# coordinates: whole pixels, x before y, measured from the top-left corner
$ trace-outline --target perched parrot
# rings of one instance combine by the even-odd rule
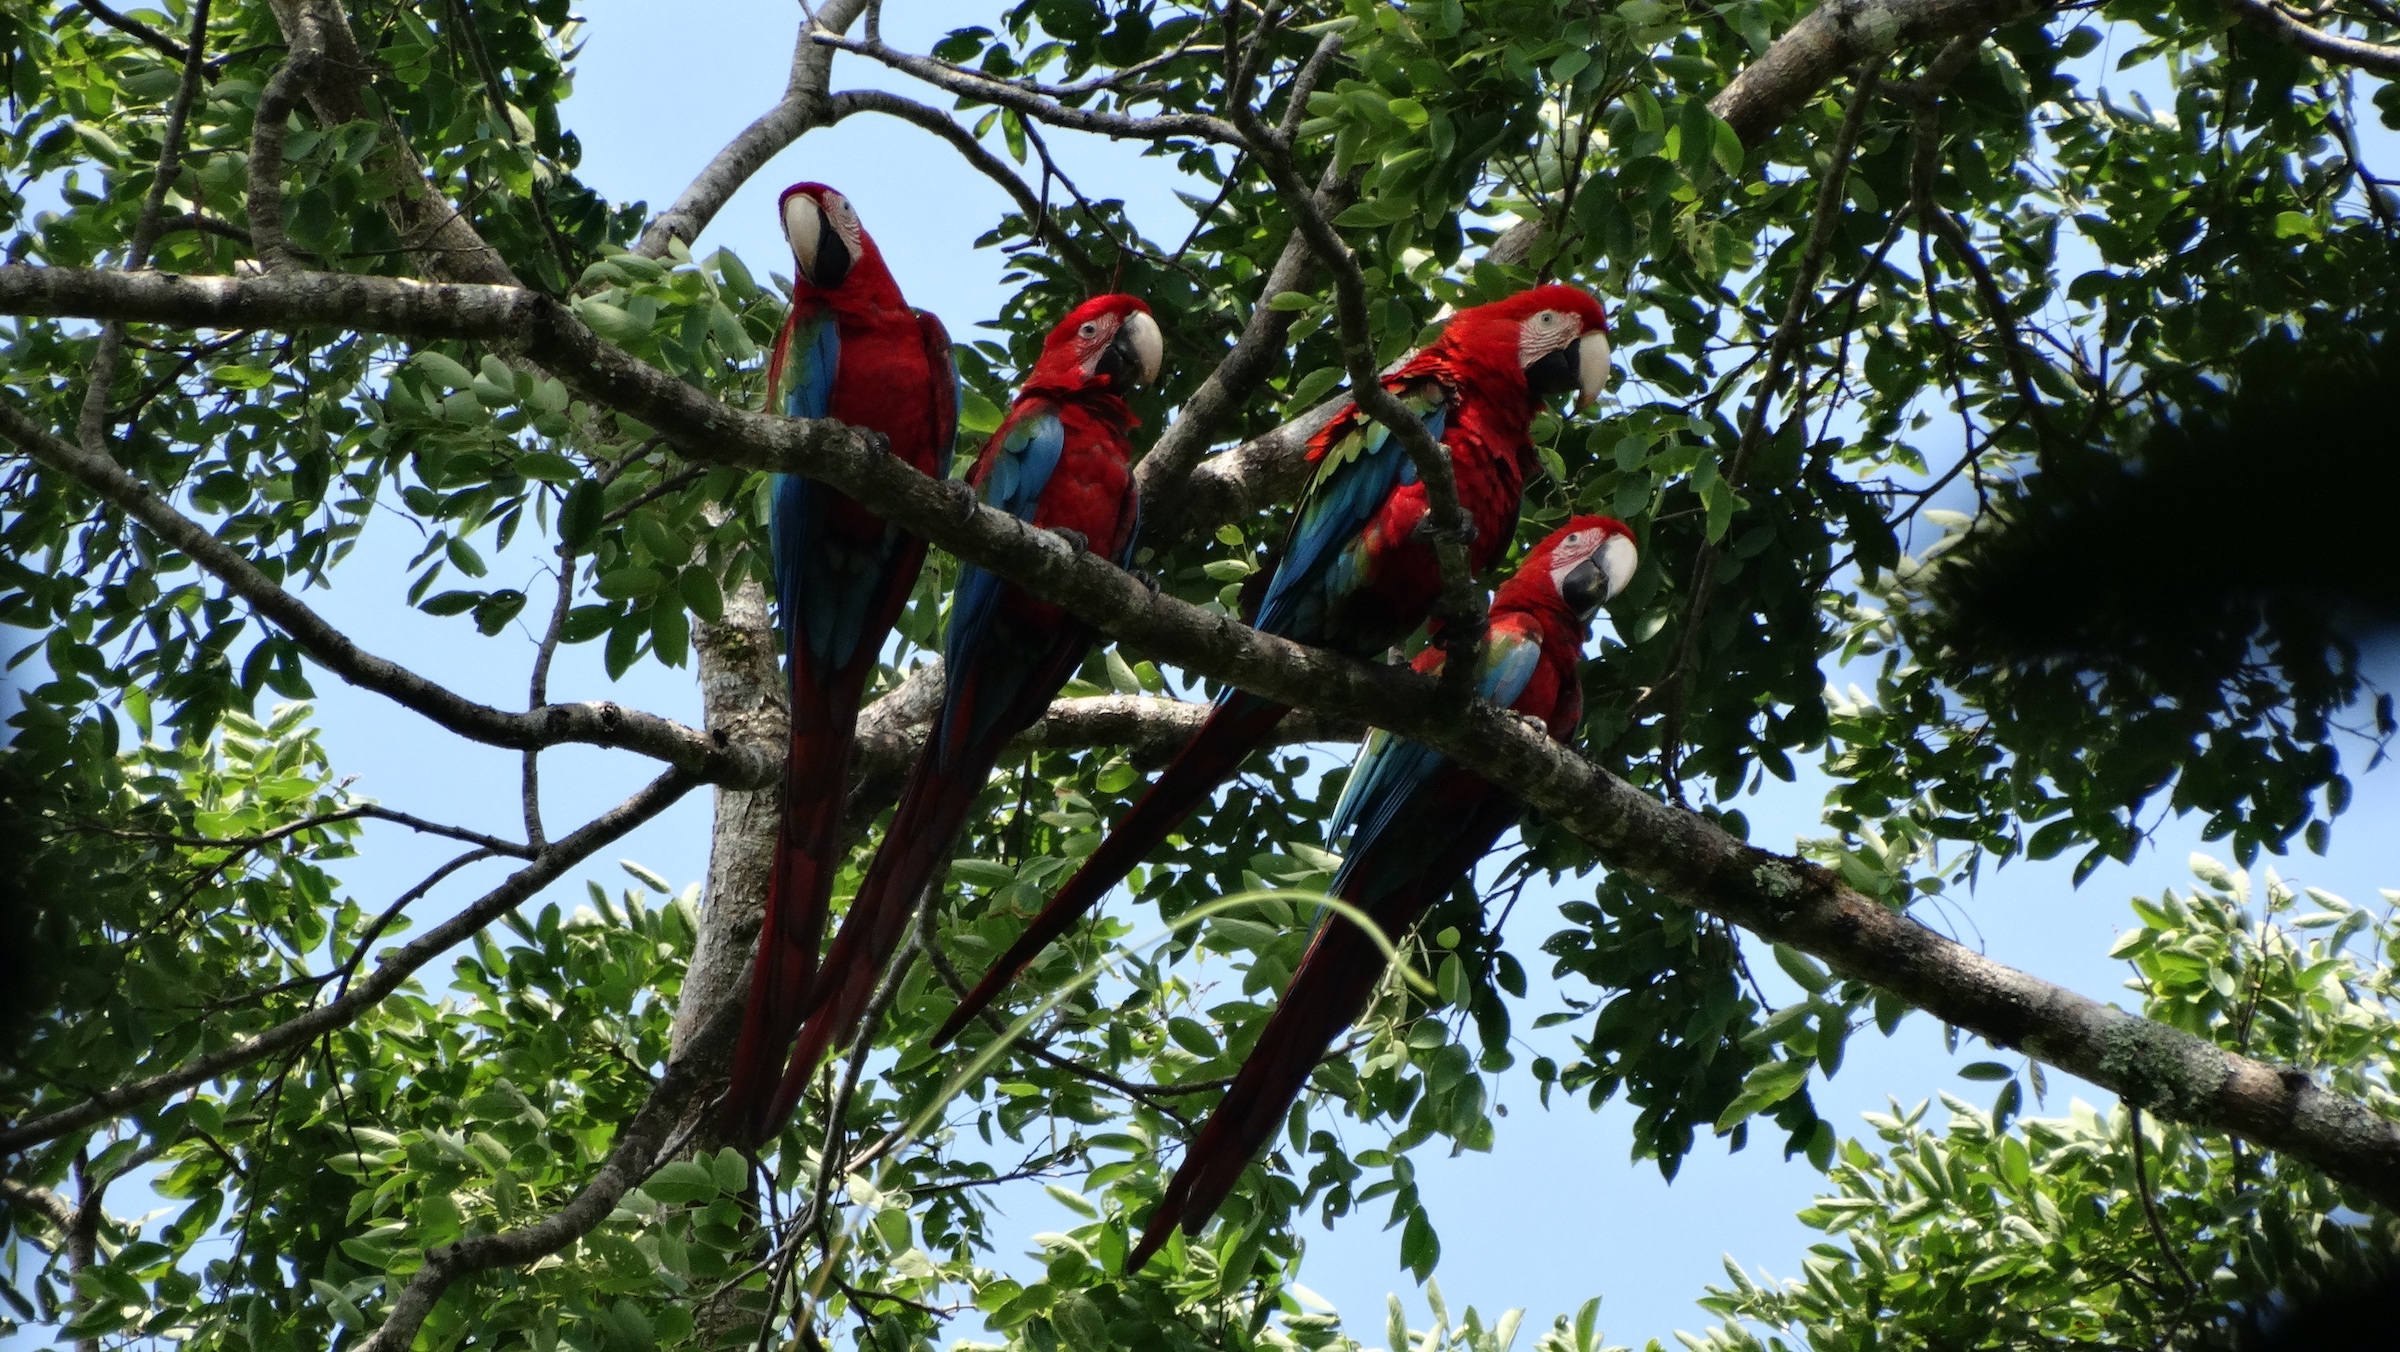
[[[1403,443],[1352,404],[1312,438],[1307,458],[1315,471],[1251,621],[1261,631],[1361,658],[1378,656],[1424,623],[1441,590],[1436,552],[1426,533],[1428,502]],[[1603,308],[1574,286],[1547,285],[1454,315],[1439,338],[1383,382],[1448,447],[1460,500],[1475,525],[1469,564],[1478,572],[1507,547],[1514,532],[1525,478],[1536,464],[1529,429],[1544,397],[1573,392],[1579,409],[1595,400],[1609,373],[1609,349]],[[1170,835],[1269,735],[1291,707],[1236,690],[1227,692],[1198,731],[936,1033],[936,1043],[950,1039],[1044,949]]]
[[[789,668],[790,739],[777,844],[743,1026],[723,1111],[728,1136],[750,1144],[771,1135],[781,1117],[768,1114],[768,1099],[801,1021],[823,938],[832,883],[844,859],[841,832],[849,756],[863,688],[918,577],[926,546],[826,486],[795,475],[776,475],[771,486],[770,545]],[[800,183],[784,191],[778,208],[796,261],[793,301],[768,363],[768,409],[791,417],[830,418],[885,434],[892,454],[937,479],[948,474],[957,427],[959,395],[949,337],[937,317],[908,307],[878,251],[844,196],[820,184]]]
[[[805,1021],[768,1119],[783,1122],[821,1059],[852,1036],[884,965],[903,935],[919,892],[933,876],[1006,744],[1039,717],[1085,656],[1093,637],[1087,625],[971,564],[960,571],[946,634],[944,706],[899,798],[895,816],[829,951],[803,1012]],[[1130,558],[1137,526],[1137,497],[1130,471],[1130,430],[1137,424],[1121,393],[1157,378],[1163,355],[1162,333],[1145,303],[1130,295],[1102,295],[1079,306],[1054,328],[1006,419],[985,445],[968,481],[982,503],[1068,537],[1123,566]]]
[[[1330,914],[1321,925],[1281,1001],[1235,1078],[1191,1145],[1125,1267],[1136,1273],[1178,1225],[1191,1234],[1206,1225],[1252,1158],[1274,1135],[1326,1049],[1364,1012],[1387,964],[1380,948],[1352,922]],[[1378,731],[1368,739],[1335,813],[1333,836],[1355,829],[1330,893],[1368,912],[1395,942],[1465,875],[1521,813],[1513,797],[1426,747]],[[1553,738],[1566,739],[1582,718],[1578,669],[1591,618],[1629,582],[1638,558],[1632,534],[1613,518],[1576,516],[1533,548],[1496,597],[1475,683],[1480,698],[1542,722]],[[1429,646],[1415,661],[1416,670],[1431,673],[1443,666],[1444,652]]]

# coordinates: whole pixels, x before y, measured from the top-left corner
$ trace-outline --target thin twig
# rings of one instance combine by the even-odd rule
[[[494,889],[452,917],[386,957],[354,992],[172,1069],[94,1095],[81,1102],[0,1129],[0,1155],[15,1154],[287,1050],[305,1047],[326,1031],[349,1024],[396,989],[423,965],[516,907],[597,851],[664,811],[699,781],[673,769],[545,850]]]
[[[1725,492],[1736,492],[1765,433],[1768,410],[1802,344],[1803,328],[1818,277],[1840,216],[1848,168],[1885,63],[1880,56],[1868,62],[1861,73],[1830,154],[1830,164],[1821,185],[1782,321],[1770,343],[1766,369],[1757,383],[1735,455],[1721,476]],[[1688,592],[1690,599],[1665,671],[1653,687],[1664,693],[1658,763],[1669,793],[1681,800],[1680,764],[1682,735],[1687,711],[1687,687],[1694,672],[1697,645],[1708,607],[1720,553],[1716,542],[1704,539],[1694,558]],[[1804,404],[1794,414],[1805,416]]]
[[[1468,550],[1476,528],[1460,502],[1449,452],[1384,384],[1374,356],[1367,313],[1365,281],[1357,261],[1297,174],[1286,148],[1245,103],[1231,103],[1227,113],[1286,201],[1314,255],[1331,273],[1335,282],[1338,331],[1351,384],[1350,396],[1362,412],[1385,426],[1407,451],[1426,490],[1428,531],[1439,569],[1442,590],[1434,611],[1446,647],[1455,655],[1475,651],[1482,642],[1487,611],[1483,598],[1476,588]],[[1473,663],[1461,661],[1445,664],[1442,697],[1454,707],[1464,707],[1473,694]]]
[[[1183,137],[1238,147],[1245,142],[1239,131],[1221,119],[1201,114],[1177,114],[1143,117],[1071,107],[1046,94],[1032,93],[1012,83],[931,58],[899,52],[872,36],[862,42],[819,32],[812,35],[819,44],[872,59],[960,96],[1008,108],[1048,125],[1111,136],[1161,140]]]
[[[2200,1287],[2176,1251],[2163,1225],[2154,1200],[2144,1158],[2143,1127],[2141,1109],[2128,1101],[2129,1132],[2131,1141],[2132,1162],[2138,1196],[2149,1228],[2158,1244],[2161,1253],[2189,1290],[2198,1291]]]

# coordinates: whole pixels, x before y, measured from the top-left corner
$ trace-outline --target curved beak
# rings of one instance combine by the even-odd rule
[[[828,290],[839,287],[854,262],[850,250],[838,231],[831,229],[820,203],[804,194],[792,197],[785,202],[785,223],[787,235],[802,279],[817,289]]]
[[[1570,569],[1560,584],[1561,597],[1578,617],[1588,622],[1608,600],[1613,600],[1629,584],[1638,563],[1638,552],[1632,540],[1624,536],[1611,536],[1599,550]]]
[[[1588,409],[1606,387],[1611,367],[1611,349],[1606,332],[1594,331],[1581,336],[1576,346],[1578,377],[1576,409]]]
[[[1154,383],[1163,363],[1163,335],[1151,314],[1137,310],[1128,315],[1095,366],[1095,373],[1108,377],[1113,387]]]

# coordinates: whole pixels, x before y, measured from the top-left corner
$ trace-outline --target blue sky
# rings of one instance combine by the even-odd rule
[[[1792,1218],[1820,1188],[1820,1177],[1764,1142],[1736,1156],[1704,1140],[1671,1186],[1628,1156],[1630,1112],[1620,1102],[1594,1115],[1573,1102],[1543,1112],[1521,1070],[1503,1077],[1496,1098],[1509,1109],[1491,1154],[1419,1160],[1418,1180],[1444,1239],[1439,1279],[1452,1307],[1527,1308],[1521,1343],[1595,1294],[1611,1339],[1634,1345],[1715,1322],[1692,1304],[1729,1255],[1754,1273],[1794,1274],[1813,1235]],[[581,177],[608,197],[665,207],[713,152],[781,95],[798,11],[788,2],[721,0],[675,6],[587,0],[588,41],[565,117],[586,148]],[[733,248],[759,273],[791,269],[772,206],[783,185],[803,178],[829,182],[851,197],[913,302],[939,312],[959,338],[998,310],[1004,260],[972,242],[1008,205],[1000,192],[920,130],[864,115],[802,139],[751,180],[694,249]],[[2110,865],[2072,889],[2068,861],[2015,864],[1987,876],[1970,901],[1923,917],[1999,960],[2096,997],[2132,1004],[2105,950],[2128,919],[2124,898],[2184,885],[2199,823],[2169,820],[2133,866]],[[515,757],[442,737],[394,734],[414,721],[378,699],[319,677],[323,733],[340,773],[360,776],[355,790],[401,809],[461,822],[515,820]],[[342,589],[310,598],[370,650],[392,656],[471,697],[517,706],[531,640],[477,640],[460,621],[432,619],[403,606],[410,528],[386,515],[342,572]],[[1988,1103],[1991,1087],[1959,1080],[1956,1066],[1993,1055],[1976,1044],[1945,1052],[1938,1024],[1915,1015],[1891,1038],[1859,1036],[1838,1079],[1814,1090],[1839,1129],[1857,1130],[1857,1113],[1946,1091]],[[1329,1233],[1304,1224],[1309,1250],[1300,1281],[1340,1308],[1353,1337],[1380,1343],[1385,1293],[1400,1292],[1415,1326],[1429,1323],[1425,1297],[1398,1267],[1398,1237],[1366,1214]],[[2400,876],[2400,773],[2359,774],[2365,755],[2349,752],[2357,801],[2335,832],[2331,857],[2276,861],[2287,879],[2365,902]],[[1122,198],[1147,235],[1178,240],[1189,222],[1170,167],[1127,144],[1057,133],[1052,148],[1089,196]],[[554,699],[608,698],[696,723],[700,711],[689,673],[645,664],[612,685],[594,644],[564,650],[551,682]],[[545,757],[545,800],[554,832],[638,788],[654,768],[622,754],[567,747]],[[681,886],[704,875],[710,798],[698,793],[634,834],[611,856],[635,860]],[[363,904],[378,908],[450,851],[377,823],[343,877]],[[1810,773],[1742,803],[1757,841],[1777,849],[1818,834],[1822,778]],[[985,19],[989,8],[945,2],[896,5],[884,22],[890,41],[919,51],[945,29]],[[1036,1231],[1066,1228],[1072,1219],[1031,1183],[1001,1197],[1011,1217],[995,1267],[1031,1267],[1015,1255]],[[1549,907],[1590,886],[1571,882],[1549,893],[1531,889],[1512,919],[1512,946],[1525,955],[1555,926]],[[1541,964],[1529,961],[1536,985],[1517,1022],[1535,1050],[1564,1058],[1571,1027],[1531,1033],[1532,1016],[1557,1005]],[[854,57],[836,58],[835,89],[872,85],[948,101]],[[426,915],[450,911],[501,876],[490,863],[445,883]],[[577,905],[587,876],[615,889],[630,881],[608,861],[555,886],[547,899]],[[2051,1076],[2049,1112],[2108,1096],[2059,1074]],[[1796,994],[1760,950],[1753,964],[1780,1000]],[[535,555],[518,548],[494,566],[535,568]]]

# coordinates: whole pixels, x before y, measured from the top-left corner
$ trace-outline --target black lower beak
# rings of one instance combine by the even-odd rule
[[[819,207],[821,223],[817,256],[813,267],[809,268],[806,280],[819,290],[831,290],[839,287],[856,261],[843,238],[830,221],[824,221]]]
[[[1133,340],[1131,328],[1121,327],[1095,365],[1095,373],[1108,379],[1112,389],[1125,389],[1139,383],[1141,375],[1141,359]]]
[[[1608,597],[1608,579],[1596,558],[1588,558],[1571,569],[1561,583],[1561,596],[1572,612],[1587,622],[1595,615]]]
[[[1524,369],[1529,391],[1536,399],[1579,392],[1580,376],[1575,345],[1571,343],[1536,360]]]

